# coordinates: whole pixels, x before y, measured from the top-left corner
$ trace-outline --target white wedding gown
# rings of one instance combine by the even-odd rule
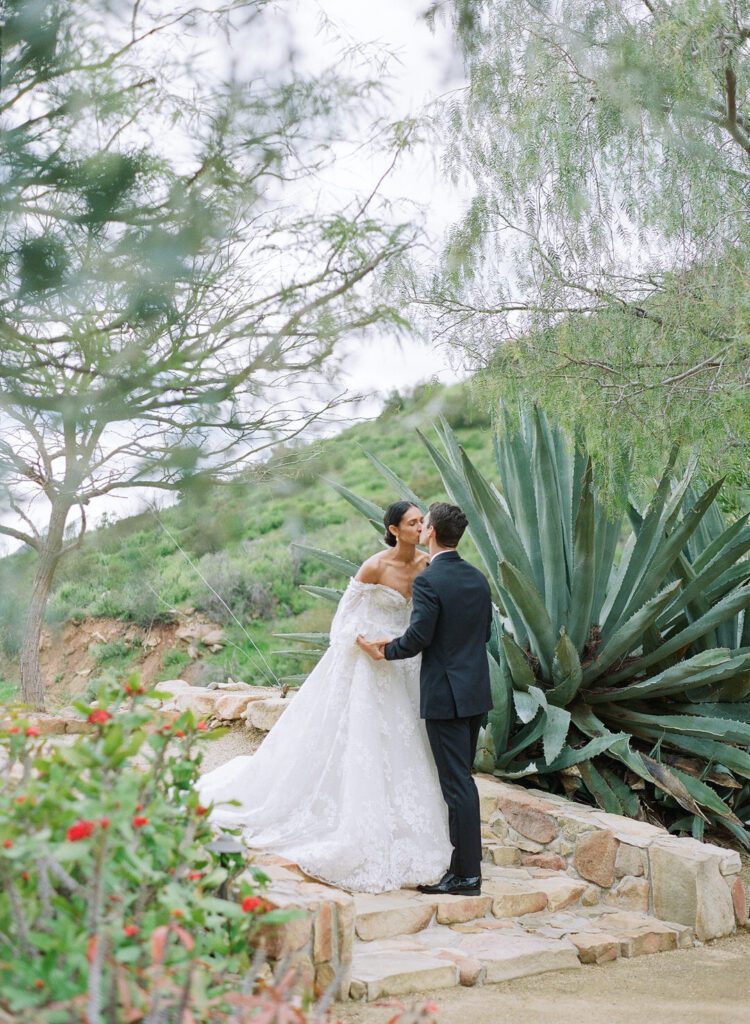
[[[201,777],[198,787],[202,803],[215,803],[210,820],[222,828],[240,828],[249,847],[281,854],[299,865],[307,874],[352,891],[381,892],[438,880],[447,869],[453,852],[448,836],[447,813],[423,722],[419,719],[419,659],[373,662],[354,642],[359,633],[370,639],[400,636],[409,622],[411,603],[393,588],[351,580],[332,622],[330,647],[254,755],[237,757]],[[227,800],[239,800],[239,806],[221,805]]]

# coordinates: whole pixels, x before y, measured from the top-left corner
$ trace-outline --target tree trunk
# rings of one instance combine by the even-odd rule
[[[52,582],[60,558],[66,521],[70,507],[68,503],[53,505],[47,535],[39,554],[30,602],[27,614],[20,660],[22,701],[36,710],[45,710],[45,692],[40,670],[39,652],[44,615]]]

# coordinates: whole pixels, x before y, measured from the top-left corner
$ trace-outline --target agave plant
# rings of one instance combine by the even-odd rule
[[[722,480],[697,491],[695,457],[679,478],[675,474],[678,452],[674,450],[647,507],[641,512],[633,502],[619,517],[599,498],[591,459],[534,409],[514,429],[507,414],[494,446],[500,486],[486,479],[474,466],[444,420],[436,428],[442,450],[420,434],[451,499],[465,510],[472,538],[495,595],[495,624],[489,650],[494,706],[480,740],[476,766],[506,778],[532,778],[536,785],[577,796],[616,813],[667,819],[672,829],[702,836],[707,823],[723,825],[750,847],[743,820],[750,816],[750,590],[750,513],[728,526],[715,502]],[[383,509],[335,483],[335,488],[382,532]],[[426,504],[373,454],[367,455],[396,493],[424,509]],[[306,549],[349,576],[357,566],[328,553]],[[319,596],[337,600],[339,591],[308,587]],[[319,634],[299,637],[311,643],[325,638]]]

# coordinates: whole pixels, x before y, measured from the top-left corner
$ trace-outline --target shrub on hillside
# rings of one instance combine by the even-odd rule
[[[256,565],[247,550],[225,551],[204,556],[198,565],[205,582],[201,581],[194,590],[194,604],[216,622],[228,622],[232,617],[227,608],[242,622],[260,619],[270,619],[273,615],[276,601],[271,588],[272,572],[270,565],[261,569]]]

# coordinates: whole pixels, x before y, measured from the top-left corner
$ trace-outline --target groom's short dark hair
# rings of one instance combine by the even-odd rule
[[[441,547],[456,548],[469,522],[460,507],[442,502],[436,502],[429,506],[429,517],[430,525],[434,528],[436,541]]]

